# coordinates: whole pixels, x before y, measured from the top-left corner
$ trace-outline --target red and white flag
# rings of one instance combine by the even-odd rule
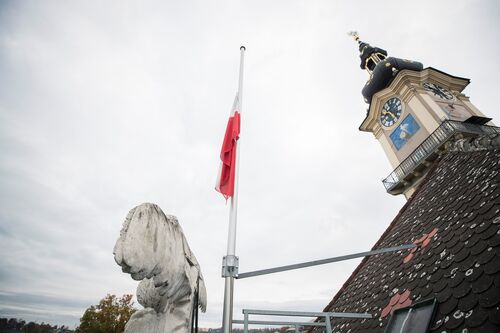
[[[220,155],[221,162],[219,172],[215,189],[223,195],[227,199],[233,196],[234,194],[236,167],[236,158],[237,142],[240,132],[240,123],[239,102],[238,95],[237,95],[233,104],[233,107],[228,121]]]

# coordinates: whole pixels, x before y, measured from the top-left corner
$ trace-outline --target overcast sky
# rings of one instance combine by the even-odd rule
[[[108,294],[135,293],[136,283],[114,263],[112,251],[127,211],[142,202],[155,202],[168,214],[176,215],[202,268],[208,291],[208,312],[200,316],[200,327],[220,327],[224,284],[219,272],[227,241],[228,207],[214,187],[225,126],[237,87],[240,44],[247,46],[245,73],[240,160],[240,189],[237,250],[240,260],[240,272],[370,250],[406,200],[386,194],[380,180],[393,171],[374,136],[357,130],[368,108],[360,93],[368,74],[360,69],[357,46],[345,33],[356,28],[364,41],[385,49],[393,56],[415,60],[457,76],[472,78],[465,92],[477,107],[498,122],[498,70],[500,6],[497,1],[217,1],[0,1],[0,315],[75,326],[84,310]],[[352,261],[235,282],[235,317],[241,317],[241,308],[304,310],[321,311],[360,261]]]

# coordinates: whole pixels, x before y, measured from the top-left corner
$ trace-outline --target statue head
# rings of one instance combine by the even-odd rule
[[[182,231],[177,220],[174,216],[165,215],[157,205],[149,203],[144,203],[132,209],[128,214],[123,225],[119,238],[116,243],[113,251],[115,260],[122,268],[123,272],[130,273],[132,278],[136,280],[141,280],[145,278],[152,278],[165,271],[165,269],[176,271],[182,269],[183,261],[179,260],[179,255],[183,254],[183,240]]]

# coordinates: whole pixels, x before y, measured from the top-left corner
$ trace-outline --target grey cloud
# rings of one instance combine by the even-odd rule
[[[384,5],[413,15],[410,19],[391,10],[380,12],[380,3],[274,1],[232,2],[213,1],[161,2],[150,3],[83,1],[70,2],[2,1],[0,6],[0,245],[1,249],[0,284],[5,292],[16,296],[0,299],[2,310],[18,296],[17,311],[28,319],[43,316],[42,301],[56,303],[46,316],[70,310],[72,319],[53,317],[55,322],[76,319],[86,305],[95,304],[108,293],[134,293],[136,285],[115,265],[111,253],[125,215],[132,206],[151,201],[178,217],[191,246],[201,264],[208,288],[208,312],[200,317],[202,326],[220,326],[223,283],[220,277],[221,258],[226,248],[228,207],[213,188],[219,162],[218,156],[226,119],[237,87],[238,49],[241,44],[247,45],[241,144],[240,195],[237,250],[244,271],[368,250],[404,204],[403,198],[386,195],[380,180],[392,170],[374,136],[357,131],[367,109],[360,93],[368,75],[359,69],[356,45],[344,33],[357,28],[365,41],[387,49],[392,55],[414,59],[456,75],[473,79],[466,92],[485,114],[496,119],[500,116],[493,97],[498,85],[484,56],[498,54],[498,21],[493,14],[499,5],[494,1],[481,2],[423,1],[417,6],[390,1]],[[321,310],[357,265],[356,261],[236,283],[236,310],[246,307]]]
[[[16,305],[29,304],[35,306],[56,306],[72,308],[77,308],[77,309],[88,306],[88,302],[85,302],[81,300],[74,300],[70,298],[65,298],[42,295],[38,294],[34,294],[13,292],[0,292],[0,302],[12,305]]]
[[[77,325],[83,309],[87,308],[91,304],[80,299],[76,299],[50,296],[41,294],[36,294],[13,292],[6,292],[0,291],[0,316],[8,318],[13,317],[32,321],[43,322],[74,327]]]

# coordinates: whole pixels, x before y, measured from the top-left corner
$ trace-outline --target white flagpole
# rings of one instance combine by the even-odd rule
[[[230,208],[227,251],[224,264],[232,271],[237,267],[237,258],[235,257],[236,239],[237,212],[238,194],[239,157],[240,153],[240,139],[235,141],[236,149],[236,164],[234,184],[234,191],[230,201]],[[230,274],[226,274],[225,279],[224,299],[223,320],[222,324],[224,333],[232,333],[233,303],[234,275]],[[240,46],[240,65],[239,72],[238,95],[238,107],[237,111],[241,114],[242,110],[243,84],[243,71],[245,46]]]

